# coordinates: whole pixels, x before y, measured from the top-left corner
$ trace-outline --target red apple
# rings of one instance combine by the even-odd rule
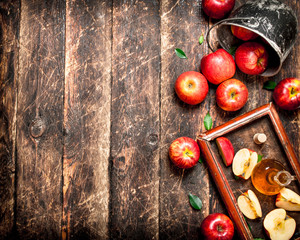
[[[208,81],[214,84],[219,84],[224,81],[234,76],[236,69],[235,63],[233,58],[228,52],[223,49],[219,49],[213,53],[211,53],[205,56],[201,59],[201,71]]]
[[[255,42],[245,42],[238,47],[236,51],[235,56],[236,63],[239,69],[243,72],[250,75],[257,75],[262,73],[266,70],[268,63],[268,54],[265,48],[262,44]]]
[[[206,79],[201,73],[194,71],[189,71],[181,74],[177,79],[175,83],[175,90],[179,98],[184,102],[188,104],[195,105],[201,103],[205,98],[209,90],[209,88],[208,83]]]
[[[171,160],[177,167],[186,169],[192,167],[196,165],[200,157],[200,150],[198,145],[196,141],[188,137],[180,137],[178,138],[172,142],[169,148],[169,155]]]
[[[205,14],[212,18],[216,19],[220,19],[225,17],[227,14],[231,12],[235,4],[235,0],[203,0],[202,3],[202,7]]]
[[[276,104],[281,108],[287,110],[294,110],[300,107],[300,79],[294,78],[286,78],[279,82],[277,86],[275,88],[273,94],[273,98]]]
[[[234,156],[234,150],[233,146],[231,142],[228,138],[224,137],[218,137],[216,140],[217,145],[218,149],[223,161],[226,166],[230,166],[232,163]]]
[[[203,236],[205,240],[230,240],[233,238],[234,234],[234,226],[230,218],[224,214],[220,213],[215,213],[208,215],[202,222],[200,228],[201,233]]]
[[[230,79],[221,83],[218,87],[216,91],[216,101],[219,107],[226,111],[236,111],[240,109],[246,104],[248,97],[248,90],[245,84],[240,81],[236,79]]]
[[[242,27],[232,25],[231,28],[231,30],[234,36],[244,41],[247,41],[252,40],[258,37],[258,35],[250,30],[247,29]]]

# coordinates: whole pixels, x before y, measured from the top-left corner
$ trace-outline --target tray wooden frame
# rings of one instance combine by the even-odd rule
[[[300,183],[300,165],[293,148],[291,144],[281,121],[273,103],[270,103],[248,112],[206,132],[201,134],[196,138],[211,175],[217,187],[219,192],[231,218],[234,222],[240,238],[244,240],[254,239],[242,213],[241,212],[238,207],[235,197],[221,166],[214,153],[211,146],[211,141],[223,135],[239,128],[247,124],[265,116],[269,117],[272,123],[274,129],[280,141],[298,181]]]

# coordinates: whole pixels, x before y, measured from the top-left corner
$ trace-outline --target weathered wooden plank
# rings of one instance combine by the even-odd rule
[[[158,227],[159,207],[158,203],[159,189],[159,141],[160,127],[159,123],[160,89],[160,31],[159,2],[150,0],[144,1],[114,1],[113,8],[113,21],[112,98],[111,141],[111,195],[110,238],[115,239],[158,239]]]
[[[277,108],[284,126],[295,150],[299,160],[300,160],[300,110],[288,111]],[[300,79],[300,68],[299,70],[300,58],[299,60],[300,49],[299,34],[295,44],[287,58],[283,64],[282,70],[275,76],[273,80],[278,83],[283,79],[293,77]],[[284,3],[292,8],[295,12],[298,19],[298,25],[300,22],[300,1],[285,0]]]
[[[208,28],[208,23],[201,9],[201,1],[162,1],[161,8],[161,41],[162,47],[161,72],[161,152],[160,156],[161,160],[160,166],[161,170],[160,187],[160,239],[197,239],[199,234],[199,227],[202,219],[209,214],[210,199],[209,180],[208,172],[205,164],[197,164],[194,168],[186,170],[177,169],[170,161],[168,155],[168,149],[172,141],[181,136],[187,136],[195,139],[198,134],[205,130],[203,120],[206,113],[215,107],[211,104],[211,100],[214,96],[214,88],[210,86],[210,90],[205,101],[198,105],[192,106],[185,104],[179,100],[174,90],[174,85],[177,78],[181,73],[188,71],[200,71],[200,59],[209,52],[205,41],[201,46],[198,41],[201,35],[205,35]],[[193,210],[189,203],[188,194],[190,193],[196,195],[203,200],[203,207],[201,211]],[[175,48],[181,48],[186,54],[189,59],[179,59],[175,54]]]
[[[63,190],[63,239],[108,239],[108,233],[109,175],[108,171],[109,161],[110,130],[111,78],[111,1],[100,1],[67,1],[66,8],[66,52],[64,117],[65,140],[63,166],[64,185]]]
[[[293,147],[295,151],[299,161],[300,161],[300,110],[289,111],[283,110],[277,107],[278,112],[281,120]],[[300,49],[299,34],[295,44],[287,58],[283,64],[282,70],[275,76],[273,80],[278,83],[283,79],[287,78],[292,77],[300,78],[300,68],[299,70],[300,58],[299,60]],[[300,2],[298,1],[287,0],[283,2],[291,7],[295,12],[297,16],[298,20],[298,25],[300,21],[300,16],[299,12],[300,8]],[[295,233],[300,231],[300,214],[295,213],[294,211],[289,214],[296,220],[297,225]]]
[[[212,118],[214,121],[214,126],[218,126],[230,120],[235,117],[266,103],[268,103],[264,101],[268,101],[266,97],[261,98],[257,98],[257,90],[261,95],[262,90],[259,83],[264,81],[254,76],[247,75],[243,73],[236,67],[236,72],[233,77],[243,82],[247,87],[249,92],[249,97],[247,102],[245,106],[241,109],[235,112],[229,112],[225,111],[218,107],[215,96],[215,92],[218,86],[219,85],[209,85],[213,88],[210,98],[210,103],[211,109],[210,113]],[[222,201],[221,197],[213,180],[210,176],[209,179],[209,189],[210,193],[209,202],[209,213],[218,212],[223,212],[226,214],[226,211],[224,212],[224,205]],[[216,44],[212,44],[218,42],[217,37],[215,30],[212,30],[211,33],[212,45],[216,45],[216,47],[212,50],[217,50],[217,48],[222,48]],[[207,16],[205,16],[210,28],[216,23],[221,20],[212,19]],[[233,11],[247,1],[243,0],[237,0],[234,7]],[[209,48],[209,53],[213,52]]]
[[[16,215],[16,226],[19,239],[58,239],[61,235],[62,195],[62,140],[63,134],[62,130],[63,110],[64,66],[64,19],[65,1],[43,1],[23,0],[21,4],[20,39],[18,90],[17,125],[17,135],[16,144],[17,158]]]
[[[16,111],[16,83],[18,60],[19,21],[20,20],[19,1],[7,1],[0,4],[0,28],[1,32],[0,45],[0,94],[1,98],[0,109],[0,188],[0,239],[6,239],[11,236],[14,223],[14,212],[15,176],[15,143],[16,127],[15,123]]]

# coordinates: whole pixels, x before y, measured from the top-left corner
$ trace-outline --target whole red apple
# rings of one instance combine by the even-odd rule
[[[273,98],[276,104],[281,108],[287,110],[294,110],[300,107],[300,79],[294,78],[286,78],[279,82],[277,86],[275,88],[273,94]]]
[[[231,28],[231,30],[234,36],[244,41],[247,41],[252,40],[258,37],[258,35],[252,31],[242,27],[232,25]]]
[[[228,52],[223,49],[220,49],[216,51],[205,56],[201,59],[201,71],[208,81],[214,84],[219,84],[224,81],[234,76],[236,69],[235,63],[233,58]]]
[[[245,42],[238,47],[236,51],[235,56],[236,63],[239,69],[243,72],[250,75],[257,75],[262,73],[266,70],[268,63],[268,54],[265,48],[262,44],[255,42]]]
[[[235,4],[235,0],[203,0],[202,3],[202,7],[205,14],[212,18],[216,19],[220,19],[225,17],[227,14],[231,12]]]
[[[205,98],[209,90],[209,88],[208,83],[206,79],[201,73],[194,71],[189,71],[181,74],[177,79],[175,83],[175,91],[180,99],[184,102],[188,104],[195,105],[201,103]]]
[[[240,109],[246,104],[248,97],[248,90],[245,84],[240,81],[241,80],[234,79],[230,79],[221,83],[218,87],[216,91],[216,101],[219,107],[226,111],[236,111]]]
[[[224,214],[220,213],[215,213],[208,215],[202,222],[200,228],[201,233],[205,239],[206,240],[230,240],[233,238],[234,234],[234,227],[233,223],[229,217]]]
[[[169,148],[169,155],[171,160],[177,167],[186,169],[192,167],[196,165],[200,157],[200,149],[196,141],[188,137],[180,137],[178,138],[172,142]]]

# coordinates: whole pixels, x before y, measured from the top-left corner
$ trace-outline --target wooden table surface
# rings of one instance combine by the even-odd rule
[[[249,100],[241,110],[231,113],[223,111],[216,105],[215,94],[216,86],[211,84],[209,92],[204,102],[195,106],[189,106],[178,99],[174,90],[174,82],[181,73],[191,70],[199,71],[201,58],[211,52],[205,41],[201,46],[198,41],[215,21],[204,15],[200,0],[119,0],[53,0],[49,1],[27,0],[8,0],[0,2],[1,18],[0,38],[1,50],[0,155],[0,239],[198,239],[200,222],[210,213],[227,212],[204,162],[189,170],[181,170],[174,167],[168,157],[168,149],[171,142],[182,135],[194,138],[205,130],[202,118],[209,112],[213,120],[213,126],[217,126],[250,110],[272,101],[272,91],[263,89],[263,82],[270,80],[277,82],[286,77],[300,77],[300,43],[299,38],[277,76],[268,78],[246,75],[237,70],[235,77],[243,81],[249,89]],[[286,111],[278,109],[280,117],[298,157],[300,156],[300,110]],[[194,210],[189,204],[188,192],[199,196],[204,203],[201,211]],[[300,20],[300,2],[295,0],[283,0],[286,4],[292,7]],[[180,59],[175,54],[175,48],[183,49],[189,59]],[[235,8],[246,1],[238,0]]]

